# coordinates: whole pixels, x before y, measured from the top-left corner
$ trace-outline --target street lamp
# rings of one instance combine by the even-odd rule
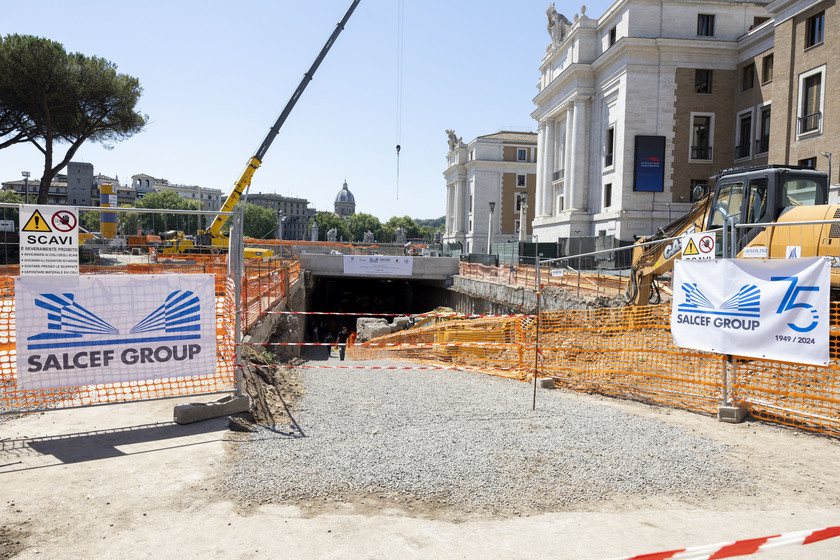
[[[821,155],[827,158],[828,160],[828,185],[830,189],[831,183],[831,161],[832,153],[830,152],[821,152]]]
[[[286,220],[286,216],[283,216],[281,211],[278,211],[278,224],[277,235],[280,242],[280,248],[279,255],[282,259],[283,253],[283,247],[284,225]]]
[[[24,180],[25,192],[25,199],[27,205],[29,202],[28,179],[30,176],[30,172],[26,171],[22,171],[22,176]]]
[[[488,255],[492,254],[491,253],[491,247],[493,228],[493,215],[495,207],[496,202],[489,202],[489,214],[488,237]]]

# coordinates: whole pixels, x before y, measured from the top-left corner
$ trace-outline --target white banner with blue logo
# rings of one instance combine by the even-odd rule
[[[725,354],[815,365],[827,365],[829,361],[829,315],[830,261],[821,257],[776,260],[732,259],[708,261],[676,261],[674,273],[674,294],[672,308],[671,329],[676,346]]]
[[[212,374],[216,366],[216,321],[214,276],[210,274],[166,274],[162,275],[108,275],[69,277],[19,277],[15,279],[17,385],[19,389],[30,390]]]

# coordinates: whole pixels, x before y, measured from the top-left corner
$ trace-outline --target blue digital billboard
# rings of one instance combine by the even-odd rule
[[[659,192],[664,191],[665,136],[635,136],[634,172],[634,191]]]

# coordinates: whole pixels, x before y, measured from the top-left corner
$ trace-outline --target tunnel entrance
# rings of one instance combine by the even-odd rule
[[[395,315],[411,315],[427,312],[448,304],[448,292],[443,281],[424,281],[400,279],[363,278],[355,277],[333,277],[315,276],[313,280],[313,284],[308,311],[316,314],[310,315],[306,327],[307,334],[311,334],[316,323],[321,333],[325,330],[334,337],[343,326],[347,326],[350,331],[356,331],[356,319],[361,316],[381,316],[390,322]],[[318,315],[317,312],[330,313],[345,313],[348,315]]]

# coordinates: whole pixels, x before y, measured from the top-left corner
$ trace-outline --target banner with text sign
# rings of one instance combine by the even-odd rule
[[[216,366],[216,321],[214,275],[210,274],[167,274],[163,275],[111,275],[103,276],[15,278],[17,387],[26,390],[65,387],[212,374]]]
[[[370,275],[411,276],[413,271],[413,257],[408,256],[352,255],[345,255],[343,258],[343,270],[345,274]]]
[[[822,257],[782,260],[755,260],[731,259],[708,261],[676,261],[674,272],[674,294],[672,306],[671,331],[677,346],[718,353],[815,365],[827,365],[829,361],[829,315],[830,261]]]

